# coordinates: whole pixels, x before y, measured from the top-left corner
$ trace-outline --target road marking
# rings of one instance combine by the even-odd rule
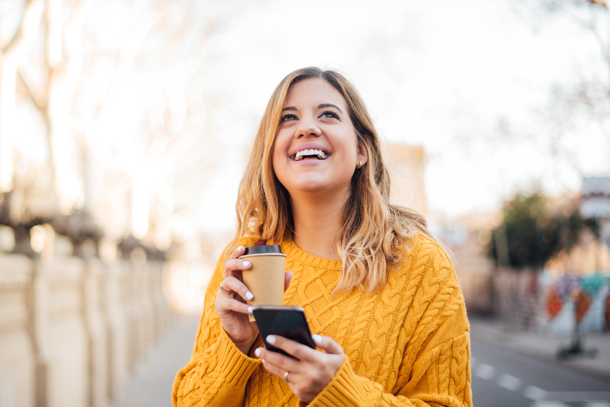
[[[523,392],[523,396],[532,400],[535,400],[530,407],[571,407],[563,402],[584,402],[583,407],[610,407],[610,392],[606,391],[577,391],[555,392],[548,392],[536,386],[527,386]],[[483,363],[477,365],[477,361],[474,357],[470,359],[471,369],[475,375],[485,380],[490,380],[494,378],[496,374],[496,368],[490,365]],[[518,391],[522,384],[521,379],[508,374],[501,374],[498,378],[497,385],[512,391]]]
[[[527,386],[524,391],[523,395],[525,395],[523,396],[532,400],[543,400],[546,398],[547,392],[535,386]]]
[[[599,407],[610,407],[610,403],[606,403],[610,398],[610,391],[566,391],[564,392],[547,392],[544,398],[551,400],[557,400],[567,402],[588,402],[595,406],[595,403],[601,403]]]
[[[512,391],[517,391],[521,386],[521,380],[518,378],[514,376],[507,374],[502,374],[498,379],[497,384],[502,387]]]
[[[492,379],[495,375],[496,371],[496,369],[492,366],[483,363],[479,365],[478,365],[476,369],[475,374],[479,377],[483,379],[488,380]]]

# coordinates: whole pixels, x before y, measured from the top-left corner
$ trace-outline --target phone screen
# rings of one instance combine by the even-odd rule
[[[254,316],[265,345],[267,349],[296,359],[295,357],[268,343],[265,338],[269,335],[277,335],[287,338],[305,345],[313,349],[316,348],[312,338],[310,330],[306,320],[303,308],[299,307],[273,306],[255,306],[253,309]]]

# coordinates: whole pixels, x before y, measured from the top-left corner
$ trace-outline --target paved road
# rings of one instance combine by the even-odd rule
[[[495,345],[472,338],[472,357],[471,361],[472,377],[473,403],[476,407],[610,407],[610,383],[599,379],[583,375],[554,363],[550,363],[516,354]]]

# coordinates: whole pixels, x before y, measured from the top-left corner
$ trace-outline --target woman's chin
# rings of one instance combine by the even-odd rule
[[[308,194],[315,195],[326,194],[330,196],[335,194],[344,188],[339,185],[334,184],[324,180],[314,179],[309,179],[307,180],[303,180],[299,182],[294,184],[288,189],[290,194],[293,195],[297,194],[299,195]],[[349,184],[347,186],[349,189]]]
[[[307,182],[309,183],[304,183],[293,186],[289,191],[293,191],[299,194],[304,194],[308,193],[313,194],[321,193],[328,190],[328,186],[321,183],[311,182]]]

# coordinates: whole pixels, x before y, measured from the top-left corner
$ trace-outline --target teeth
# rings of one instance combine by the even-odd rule
[[[317,155],[319,159],[326,159],[327,155],[324,151],[316,149],[309,149],[305,150],[302,150],[296,153],[295,158],[296,162],[302,160],[304,156],[306,156]]]

